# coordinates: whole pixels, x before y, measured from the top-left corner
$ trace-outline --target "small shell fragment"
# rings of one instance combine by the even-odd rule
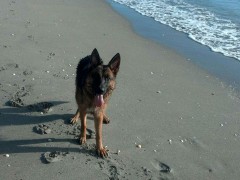
[[[49,129],[47,129],[43,132],[45,132],[45,134],[50,134],[51,133],[51,129],[47,128]]]
[[[140,148],[141,148],[143,147],[139,144],[135,147]]]
[[[5,157],[10,157],[10,155],[9,154],[5,154]]]
[[[168,140],[169,144],[172,144],[172,140],[170,139]]]
[[[117,154],[119,155],[120,151],[121,150],[117,150]]]

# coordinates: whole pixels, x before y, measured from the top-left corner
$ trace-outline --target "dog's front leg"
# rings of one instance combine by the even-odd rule
[[[96,134],[96,146],[97,154],[102,157],[103,157],[103,158],[108,156],[107,150],[103,147],[102,140],[102,131],[103,117],[103,113],[101,112],[97,112],[95,113],[94,114],[94,119]]]
[[[80,144],[82,144],[86,143],[86,127],[87,129],[86,118],[87,116],[86,109],[79,109],[80,113],[81,125],[81,129],[80,140]]]

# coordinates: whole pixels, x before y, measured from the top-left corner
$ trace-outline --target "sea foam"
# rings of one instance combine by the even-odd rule
[[[143,15],[153,18],[157,21],[169,26],[177,30],[188,34],[189,38],[200,43],[209,47],[213,51],[221,53],[227,56],[235,58],[240,60],[240,25],[228,19],[223,18],[217,14],[210,11],[206,8],[196,5],[190,4],[182,0],[114,0],[114,1],[127,6],[133,9]]]

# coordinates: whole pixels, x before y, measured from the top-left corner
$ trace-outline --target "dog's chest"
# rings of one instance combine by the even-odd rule
[[[91,107],[87,109],[87,113],[92,114],[97,110],[95,110],[96,108],[95,107]]]

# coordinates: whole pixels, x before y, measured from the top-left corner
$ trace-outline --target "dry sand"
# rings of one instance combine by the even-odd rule
[[[0,5],[0,101],[0,179],[4,180],[73,179],[215,179],[238,179],[240,175],[240,152],[240,127],[239,98],[219,80],[200,70],[184,58],[165,48],[134,34],[129,24],[117,14],[102,0],[90,0],[86,1],[70,0],[53,0],[49,1],[33,0],[1,0]],[[78,145],[79,124],[72,126],[67,123],[76,111],[76,105],[74,97],[75,85],[75,69],[79,59],[89,54],[96,47],[106,64],[116,52],[120,52],[122,58],[122,62],[117,80],[117,88],[112,97],[108,111],[111,121],[110,125],[104,125],[103,134],[104,145],[108,146],[110,153],[107,159],[97,158],[94,152],[95,139],[89,139],[87,145],[83,146]],[[92,117],[88,119],[89,136],[93,134],[94,128]],[[57,156],[50,160],[58,162],[46,163],[45,157]]]

